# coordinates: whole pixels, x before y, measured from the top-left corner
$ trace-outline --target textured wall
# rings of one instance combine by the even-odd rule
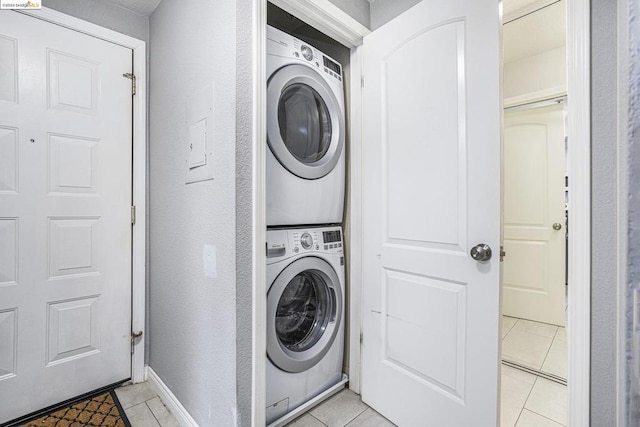
[[[93,23],[147,42],[149,41],[149,21],[148,17],[131,11],[104,0],[45,0],[43,3],[44,6]]]
[[[237,45],[236,64],[236,227],[236,343],[236,374],[238,426],[251,426],[253,346],[253,292],[255,284],[253,280],[254,246],[256,232],[254,226],[254,213],[258,208],[254,203],[256,190],[253,184],[256,178],[254,169],[253,148],[254,107],[253,96],[253,71],[256,60],[253,54],[253,41],[256,36],[253,32],[252,20],[255,13],[255,2],[247,2],[239,1],[237,5],[237,18],[236,41]],[[265,295],[259,292],[259,296]]]
[[[617,197],[616,170],[617,117],[616,113],[618,102],[616,95],[617,63],[617,48],[616,33],[617,27],[616,0],[591,0],[592,21],[591,37],[592,73],[592,143],[592,261],[591,382],[591,426],[613,426],[616,418],[616,375],[617,251],[617,218],[616,209]]]
[[[363,25],[368,28],[370,28],[370,6],[369,1],[365,0],[328,0],[337,6],[348,14]]]
[[[370,7],[370,29],[374,30],[421,1],[422,0],[375,0]]]
[[[164,0],[150,18],[150,158],[150,289],[149,293],[150,343],[149,364],[200,426],[234,426],[236,402],[236,189],[235,149],[236,27],[236,1],[191,0],[187,8],[182,0]],[[193,96],[212,84],[215,88],[213,160],[214,180],[185,185],[187,145],[186,115]],[[206,278],[203,269],[203,247],[206,243],[217,248],[217,278]]]

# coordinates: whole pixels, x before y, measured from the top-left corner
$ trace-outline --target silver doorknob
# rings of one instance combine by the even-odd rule
[[[486,244],[478,244],[471,249],[470,252],[471,257],[475,260],[481,262],[490,260],[492,256],[492,251],[490,247]]]
[[[563,226],[559,223],[554,223],[552,227],[553,227],[554,230],[560,230],[562,227]]]

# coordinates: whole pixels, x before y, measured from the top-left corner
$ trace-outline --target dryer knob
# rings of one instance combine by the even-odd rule
[[[300,241],[304,249],[309,249],[311,248],[313,244],[313,240],[312,236],[308,233],[305,232],[302,236],[301,235]]]
[[[313,58],[313,53],[312,49],[308,46],[304,45],[302,45],[301,50],[303,57],[307,60],[311,61]]]

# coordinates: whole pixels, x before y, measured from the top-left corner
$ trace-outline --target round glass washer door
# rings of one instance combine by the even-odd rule
[[[267,142],[273,154],[288,171],[304,179],[318,179],[328,174],[337,164],[344,145],[344,116],[336,97],[326,81],[314,70],[306,66],[294,64],[283,67],[276,71],[268,81],[267,92]]]
[[[341,322],[343,297],[338,277],[333,268],[323,259],[311,255],[297,260],[286,267],[277,277],[270,288],[267,297],[267,353],[271,361],[279,368],[288,372],[301,372],[310,368],[320,361],[331,347],[336,337]]]

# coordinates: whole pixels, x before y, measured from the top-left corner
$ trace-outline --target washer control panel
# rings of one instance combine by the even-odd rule
[[[340,227],[323,227],[321,228],[295,229],[276,229],[267,231],[267,258],[276,258],[280,259],[299,254],[316,252],[325,253],[337,253],[342,254],[344,250],[342,232]]]

